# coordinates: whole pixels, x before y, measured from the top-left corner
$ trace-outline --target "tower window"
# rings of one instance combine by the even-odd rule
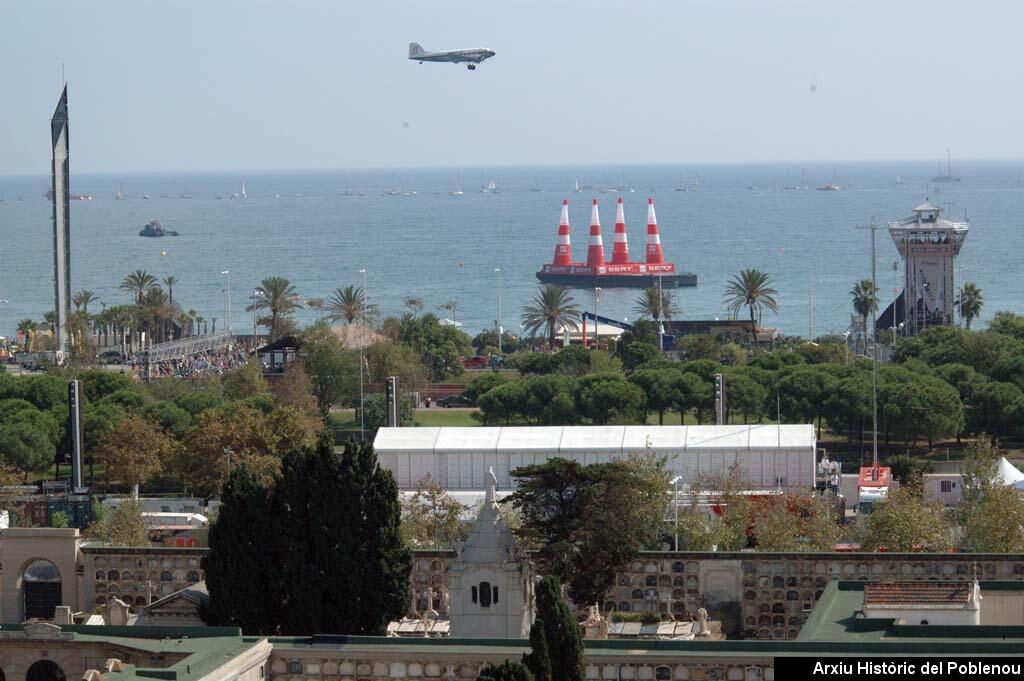
[[[496,605],[497,604],[499,599],[499,593],[498,586],[494,586],[493,589],[493,601]]]
[[[479,586],[480,598],[480,605],[485,608],[490,607],[492,598],[491,585],[487,582],[481,582]]]
[[[471,589],[471,595],[472,601],[475,605],[478,601],[478,590],[477,586],[472,586]]]

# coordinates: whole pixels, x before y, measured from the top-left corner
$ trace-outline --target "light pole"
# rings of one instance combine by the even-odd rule
[[[524,324],[520,322],[519,327],[520,332],[519,334],[518,345],[518,349],[521,353],[522,350],[523,340]]]
[[[599,287],[594,287],[594,294],[595,309],[594,318],[594,331],[595,349],[600,349],[599,342],[599,331],[598,308],[600,297],[600,292],[603,290]]]
[[[844,338],[845,352],[845,364],[848,365],[849,363],[849,343],[850,331],[848,330],[843,333]]]
[[[496,322],[497,326],[497,340],[498,354],[502,356],[502,302],[501,279],[501,268],[495,268],[494,271],[497,276],[497,318]]]
[[[362,444],[365,438],[364,405],[363,366],[363,350],[362,343],[360,343],[359,354],[359,394],[360,398],[359,402],[360,424],[360,443]],[[368,307],[366,294],[367,288],[367,271],[365,268],[358,271],[363,275],[362,305],[363,309],[364,326]]]
[[[252,306],[253,310],[253,352],[255,356],[257,345],[257,298],[265,298],[265,294],[259,289],[254,289],[251,298],[253,302]]]
[[[231,330],[231,309],[230,286],[230,271],[225,270],[220,273],[226,276],[225,293],[225,309],[226,327],[230,335]]]
[[[679,538],[678,501],[679,503],[678,492],[678,484],[681,479],[681,476],[675,476],[670,482],[673,486],[674,491],[673,496],[674,519],[675,527],[673,550],[678,551],[679,550],[678,543]]]

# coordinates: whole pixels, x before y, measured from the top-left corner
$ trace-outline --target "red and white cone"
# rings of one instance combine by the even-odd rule
[[[568,214],[568,200],[564,199],[562,204],[561,215],[554,257],[552,264],[558,266],[566,266],[571,265],[571,253],[570,228]]]
[[[648,198],[648,218],[646,248],[646,264],[664,264],[664,259],[654,206],[652,198]]]
[[[587,261],[587,266],[592,267],[600,267],[606,265],[601,232],[598,203],[597,199],[594,198],[592,206],[592,215],[591,219]]]
[[[628,241],[624,216],[623,199],[619,196],[617,207],[613,246],[613,251],[612,264],[625,264],[629,262],[629,256]]]

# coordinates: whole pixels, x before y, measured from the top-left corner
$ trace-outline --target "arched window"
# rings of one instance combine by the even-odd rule
[[[194,583],[200,581],[199,574],[197,571],[193,570],[187,573],[187,579],[190,583]]]
[[[160,574],[160,581],[172,581],[173,577],[171,572],[167,571],[162,571]]]
[[[36,618],[53,619],[55,607],[61,603],[61,578],[59,570],[52,562],[40,559],[32,562],[26,567],[22,575],[23,583],[24,613],[25,619]]]
[[[105,574],[103,570],[97,570],[95,574],[95,580],[98,581],[104,581],[105,579]]]
[[[491,584],[485,581],[480,583],[479,587],[480,599],[480,606],[485,608],[490,607],[492,600]]]
[[[120,574],[118,570],[110,570],[108,573],[108,580],[115,581],[120,579]]]
[[[49,660],[39,660],[30,666],[25,677],[27,681],[66,681],[66,676],[62,668],[55,663]]]

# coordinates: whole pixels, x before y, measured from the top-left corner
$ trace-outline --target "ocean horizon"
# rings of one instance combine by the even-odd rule
[[[648,195],[654,198],[666,260],[698,275],[698,287],[675,290],[680,319],[727,318],[722,299],[726,280],[742,269],[754,266],[770,274],[779,293],[780,313],[764,315],[763,324],[793,335],[840,333],[850,325],[850,287],[871,273],[869,233],[858,227],[904,217],[927,198],[959,220],[968,215],[973,226],[957,264],[957,286],[972,280],[986,298],[978,328],[1000,310],[1020,311],[1018,287],[1005,277],[1020,239],[1020,204],[1024,196],[1024,161],[966,161],[953,163],[961,182],[931,183],[940,168],[933,162],[772,163],[575,167],[430,168],[169,173],[76,173],[72,157],[71,193],[93,195],[92,201],[71,201],[71,290],[91,289],[106,306],[130,302],[118,285],[125,274],[141,268],[158,277],[176,276],[175,300],[223,326],[225,270],[231,271],[232,327],[243,334],[251,330],[252,316],[243,311],[254,288],[264,276],[287,276],[303,299],[328,296],[336,287],[361,284],[365,268],[368,298],[387,315],[404,313],[404,297],[423,297],[426,310],[450,318],[439,306],[452,299],[457,302],[455,317],[471,334],[494,325],[498,315],[497,268],[501,269],[501,322],[506,331],[518,333],[521,310],[539,288],[534,273],[552,259],[562,198],[569,198],[574,260],[585,260],[591,198],[599,199],[606,254],[610,260],[617,198],[623,196],[632,258],[642,260]],[[0,287],[0,335],[13,336],[19,319],[39,319],[53,307],[52,232],[47,175],[0,176],[0,238],[4,241]],[[902,283],[900,259],[885,229],[877,231],[877,275],[883,309]],[[639,289],[603,289],[598,308],[600,315],[633,321]],[[182,236],[154,239],[136,235],[153,218]],[[593,291],[572,291],[581,309],[594,310]],[[315,320],[316,312],[304,308],[296,315],[301,324]],[[815,191],[816,186],[834,181],[842,191]],[[479,192],[493,179],[497,193]],[[244,183],[247,198],[231,198]],[[576,193],[575,183],[591,187]]]

